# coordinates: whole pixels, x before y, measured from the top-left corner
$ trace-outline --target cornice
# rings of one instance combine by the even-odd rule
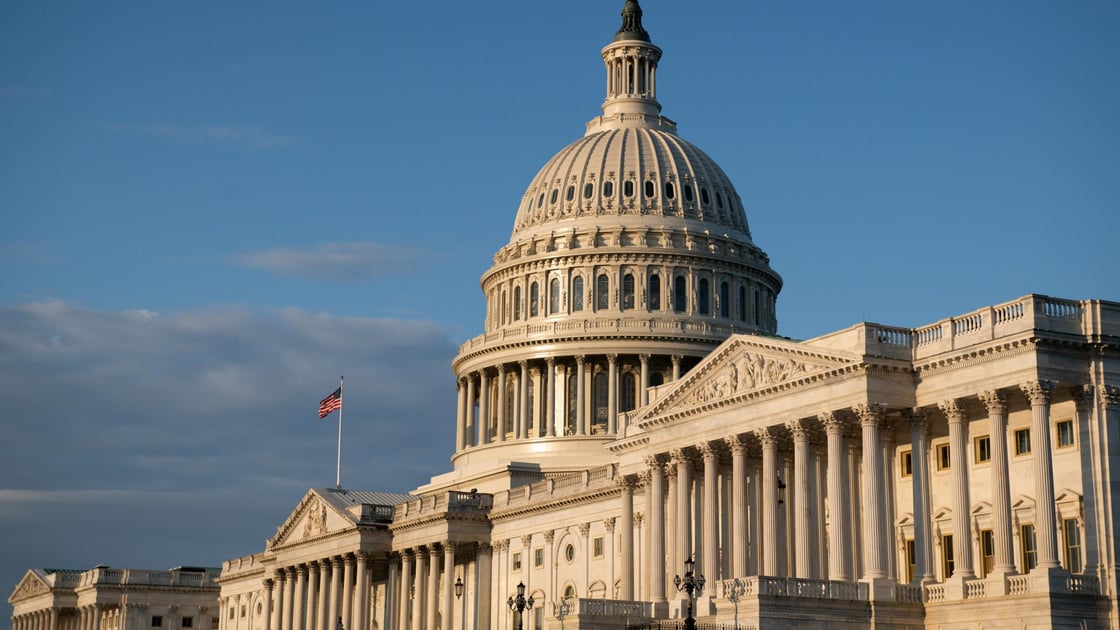
[[[490,521],[495,524],[527,515],[550,511],[556,509],[595,502],[607,498],[620,495],[621,491],[617,485],[611,484],[580,493],[557,498],[552,496],[547,500],[536,503],[531,500],[526,504],[514,506],[500,511],[491,510]]]

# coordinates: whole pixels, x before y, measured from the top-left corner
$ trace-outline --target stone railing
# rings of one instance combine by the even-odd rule
[[[821,599],[865,601],[869,598],[866,585],[855,582],[848,582],[812,579],[759,576],[751,576],[743,578],[724,580],[717,583],[716,593],[717,597],[728,599],[739,597],[768,596],[801,597]]]
[[[463,355],[480,348],[497,343],[528,341],[538,338],[553,341],[558,337],[571,336],[603,335],[612,337],[626,334],[643,335],[688,336],[714,340],[724,339],[737,332],[747,333],[755,330],[747,325],[738,326],[693,320],[623,317],[560,319],[550,322],[510,326],[474,337],[461,345],[459,354]]]
[[[622,600],[574,598],[551,603],[551,612],[553,617],[560,618],[571,616],[586,617],[593,616],[636,620],[652,618],[652,604],[649,602]]]
[[[965,599],[982,599],[986,597],[986,582],[981,579],[977,580],[972,580],[965,582],[965,589],[964,593]]]
[[[925,600],[929,603],[936,603],[946,601],[946,588],[944,583],[937,583],[935,584],[929,584],[925,585]]]
[[[81,574],[80,586],[93,585],[138,585],[161,586],[211,587],[217,587],[213,574],[203,571],[166,571],[135,569],[120,569],[96,568]]]
[[[895,588],[895,601],[905,603],[922,603],[923,588],[919,585],[905,584],[898,584]]]
[[[1008,590],[1010,595],[1018,595],[1030,593],[1030,581],[1029,576],[1023,575],[1008,576]]]
[[[1113,303],[1093,301],[1080,302],[1039,295],[1029,295],[1017,300],[981,309],[919,328],[902,328],[870,323],[855,327],[856,341],[865,347],[856,349],[872,355],[904,359],[917,359],[1007,335],[1034,330],[1042,330],[1074,334],[1101,334],[1120,335],[1120,306]]]
[[[423,497],[408,502],[386,507],[392,511],[390,520],[395,522],[404,519],[409,519],[428,514],[448,512],[487,512],[493,507],[494,498],[492,494],[450,491],[442,494]]]
[[[1091,595],[1097,595],[1101,594],[1099,578],[1093,576],[1071,575],[1067,581],[1068,592]]]
[[[616,464],[609,464],[591,470],[559,476],[551,477],[529,484],[498,493],[494,497],[493,506],[497,508],[513,507],[528,504],[535,500],[582,493],[590,489],[600,489],[613,487],[618,474]]]

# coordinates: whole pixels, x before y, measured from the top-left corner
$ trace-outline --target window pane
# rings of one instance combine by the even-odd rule
[[[1036,547],[1035,532],[1033,524],[1021,525],[1021,534],[1020,538],[1022,547],[1023,572],[1027,572],[1033,569],[1037,563],[1037,552]]]
[[[674,280],[674,289],[673,293],[674,311],[678,313],[684,313],[687,309],[686,281],[683,276],[677,276]]]
[[[730,307],[729,286],[727,282],[722,282],[720,286],[720,316],[726,318],[730,317]]]
[[[550,281],[550,301],[549,310],[550,314],[556,314],[560,312],[561,291],[560,280],[555,278]]]
[[[622,310],[629,310],[634,308],[634,295],[635,291],[634,282],[634,278],[632,274],[627,274],[623,276],[622,297]]]
[[[609,308],[609,277],[605,274],[598,275],[596,290],[596,309],[603,310]]]
[[[649,309],[655,311],[661,308],[660,302],[661,300],[661,289],[659,275],[655,274],[650,276],[649,281]]]
[[[1058,423],[1058,446],[1061,447],[1072,446],[1074,442],[1073,420],[1067,420]]]
[[[698,291],[699,313],[702,315],[709,315],[711,311],[710,304],[710,292],[709,281],[705,278],[700,278],[698,285]]]
[[[573,281],[573,285],[571,299],[573,311],[583,311],[583,300],[584,284],[582,276],[576,276]]]
[[[521,287],[515,287],[514,292],[514,304],[513,302],[514,320],[521,320]]]
[[[539,287],[537,283],[533,282],[530,287],[530,316],[535,317],[539,315]]]

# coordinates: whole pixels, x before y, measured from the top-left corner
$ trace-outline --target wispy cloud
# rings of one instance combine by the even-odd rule
[[[110,123],[106,125],[107,129],[119,133],[139,135],[184,144],[222,144],[248,147],[255,149],[269,149],[290,147],[298,143],[299,139],[293,136],[277,134],[261,128],[252,126],[159,124],[144,125],[136,124]]]
[[[416,272],[435,256],[430,252],[417,248],[368,242],[352,242],[348,243],[323,243],[308,249],[290,249],[280,248],[247,253],[234,257],[232,262],[247,267],[265,270],[281,275],[340,281],[358,281]]]

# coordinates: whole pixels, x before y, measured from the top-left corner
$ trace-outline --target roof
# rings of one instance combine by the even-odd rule
[[[361,490],[329,488],[315,488],[314,491],[337,508],[343,510],[358,504],[385,505],[391,506],[411,501],[418,498],[408,494]]]

